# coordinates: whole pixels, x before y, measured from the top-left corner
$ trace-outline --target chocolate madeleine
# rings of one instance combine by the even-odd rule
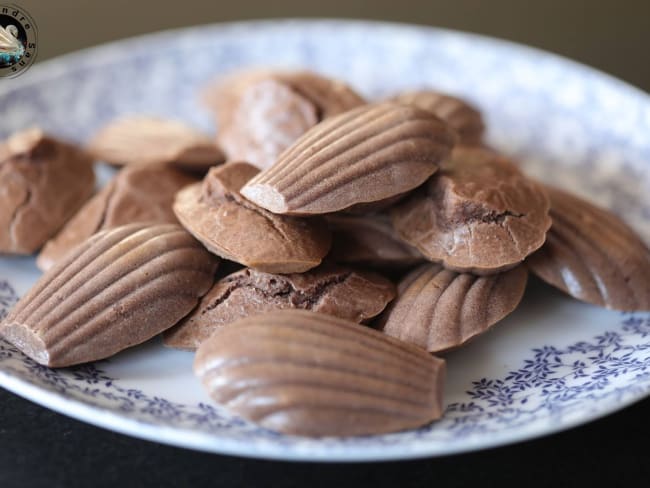
[[[40,278],[34,286],[16,305],[0,325],[0,335],[38,363],[52,367],[62,367],[106,358],[122,350],[145,341],[173,325],[193,309],[212,284],[218,260],[178,225],[167,224],[161,225],[132,224],[96,234],[76,248]]]
[[[326,217],[332,234],[332,248],[328,256],[333,262],[385,269],[404,269],[423,262],[424,258],[418,250],[398,238],[388,216],[380,214],[361,216],[334,214]]]
[[[218,127],[217,139],[230,160],[245,160],[262,169],[270,167],[284,150],[309,129],[325,118],[364,104],[364,100],[345,84],[313,73],[301,71],[253,70],[237,73],[208,88],[204,98],[207,105],[215,111]]]
[[[38,256],[36,263],[41,270],[46,271],[74,247],[96,232],[132,223],[142,222],[155,223],[178,223],[172,209],[172,204],[176,193],[182,188],[198,180],[176,169],[159,165],[138,166],[124,168],[102,190],[86,203],[64,227],[59,231],[57,235],[48,241]]]
[[[222,257],[261,271],[272,273],[300,273],[317,266],[330,249],[331,237],[325,221],[317,218],[305,219],[275,215],[244,199],[239,192],[240,188],[260,170],[251,165],[241,162],[233,162],[211,169],[202,183],[189,186],[178,193],[173,208],[182,225],[198,239],[212,252]]]
[[[84,203],[93,194],[95,179],[91,157],[79,148],[46,135],[40,129],[30,129],[15,134],[0,144],[0,253],[21,254],[31,254],[38,250]]]
[[[456,131],[459,137],[459,143],[463,145],[475,145],[480,144],[485,130],[485,125],[480,111],[470,104],[459,98],[432,90],[420,90],[400,94],[392,98],[391,101],[410,104],[422,109],[430,111],[449,124],[450,127]]]
[[[550,202],[543,187],[527,178],[512,162],[487,149],[459,147],[422,189],[392,209],[391,213],[393,224],[399,237],[414,246],[431,261],[440,262],[447,269],[478,274],[491,274],[514,267],[543,244],[547,231],[551,224],[549,213]]]
[[[266,428],[286,434],[314,437],[368,435],[404,430],[421,426],[441,417],[445,362],[416,347],[352,322],[326,315],[307,311],[285,310],[242,319],[218,330],[198,349],[194,365],[195,372],[213,399],[233,412]]]
[[[526,267],[522,265],[505,272],[488,276],[479,276],[447,270],[437,264],[429,263],[421,266],[409,273],[398,285],[398,297],[383,314],[379,322],[379,329],[389,335],[426,349],[430,352],[439,352],[460,346],[474,337],[480,334],[512,312],[522,299],[526,286],[528,274]]]
[[[551,216],[553,223],[543,247],[525,261],[531,271],[543,280],[579,300],[616,310],[633,311],[650,311],[650,251],[635,232],[615,215],[580,198],[555,188],[547,187],[551,202]]]
[[[120,166],[127,165],[171,164],[178,168],[205,173],[210,167],[224,162],[225,158],[222,152],[208,136],[180,122],[150,116],[134,115],[115,120],[101,129],[88,144],[88,150],[98,159],[107,163]]]
[[[374,273],[355,271],[348,268],[325,265],[300,274],[278,275],[247,269],[236,272],[218,281],[203,298],[197,308],[180,323],[165,332],[164,341],[167,346],[194,350],[217,329],[241,318],[275,310],[288,309],[303,309],[335,316],[357,322],[361,322],[378,315],[395,296],[395,287],[390,281]]]
[[[384,102],[364,106],[330,118],[311,129],[283,153],[274,166],[262,172],[246,184],[240,191],[246,198],[274,213],[292,215],[323,214],[342,210],[357,204],[381,201],[417,187],[437,170],[439,161],[447,156],[453,145],[455,137],[447,125],[431,113],[411,106]]]

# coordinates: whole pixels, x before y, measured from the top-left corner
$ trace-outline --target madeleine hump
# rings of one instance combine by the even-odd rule
[[[0,325],[0,335],[38,363],[51,367],[64,367],[109,357],[124,349],[141,343],[172,326],[193,309],[201,297],[212,285],[218,259],[205,250],[202,245],[178,225],[168,224],[149,226],[145,224],[131,224],[96,234],[76,248],[40,278],[31,290],[19,301]]]
[[[263,69],[253,69],[235,73],[207,87],[204,94],[204,102],[215,114],[218,127],[217,140],[224,149],[229,160],[244,160],[263,170],[274,164],[280,154],[299,137],[323,119],[366,103],[354,90],[344,83],[312,72]]]
[[[181,224],[206,246],[208,250],[222,257],[259,270],[271,273],[290,273],[303,272],[319,265],[330,249],[331,235],[323,218],[302,218],[276,215],[248,201],[239,194],[240,188],[260,170],[245,162],[232,162],[211,169],[202,182],[185,188],[178,193],[173,208]]]
[[[284,152],[273,166],[257,175],[241,189],[242,195],[261,207],[278,214],[297,215],[323,214],[342,210],[357,204],[381,201],[419,186],[437,170],[439,161],[448,155],[457,137],[446,124],[430,112],[406,105],[384,102],[360,107],[325,120],[308,131]]]
[[[379,329],[389,335],[424,348],[433,353],[440,352],[460,346],[476,336],[485,332],[493,325],[512,312],[521,301],[526,287],[528,272],[525,266],[521,265],[505,272],[486,276],[479,276],[447,270],[438,264],[429,263],[418,267],[401,280],[398,286],[398,297],[383,314],[379,321]]]
[[[405,201],[395,206],[391,212],[393,224],[399,237],[414,246],[431,261],[441,263],[446,269],[483,275],[496,273],[516,266],[527,256],[542,246],[551,223],[549,215],[550,202],[545,190],[541,185],[527,178],[511,161],[483,148],[459,147],[428,182]]]
[[[39,129],[35,128],[16,133],[0,144],[0,253],[19,254],[31,254],[38,250],[84,203],[93,194],[95,179],[91,157],[78,147],[46,135]]]
[[[306,272],[286,275],[265,273],[251,269],[245,269],[229,275],[217,282],[203,298],[195,310],[178,324],[164,333],[165,346],[194,350],[218,328],[245,317],[281,309],[303,309],[335,316],[356,322],[362,322],[377,316],[395,296],[395,286],[388,280],[372,272],[357,271],[339,266],[323,265]]]
[[[242,319],[218,330],[198,348],[193,369],[213,399],[231,411],[268,429],[287,434],[314,437],[368,435],[399,431],[419,427],[442,416],[445,362],[416,347],[361,325],[324,314],[298,310],[284,310]]]
[[[650,251],[635,232],[615,215],[582,199],[555,188],[547,187],[551,202],[551,216],[553,223],[543,247],[526,261],[532,272],[543,280],[577,299],[611,309],[626,311],[650,311]]]

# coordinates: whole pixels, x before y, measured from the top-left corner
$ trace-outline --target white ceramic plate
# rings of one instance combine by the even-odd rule
[[[325,21],[287,21],[228,24],[168,32],[115,43],[43,63],[17,79],[0,81],[0,136],[33,124],[81,142],[107,120],[131,111],[181,118],[212,131],[209,118],[196,101],[196,89],[215,76],[245,65],[304,66],[345,79],[367,96],[377,97],[405,88],[432,86],[470,98],[487,114],[490,144],[519,158],[529,174],[574,191],[622,215],[646,240],[650,242],[650,98],[640,91],[601,73],[549,54],[508,43],[456,32],[380,23]],[[448,357],[447,409],[443,420],[414,431],[362,438],[310,440],[273,434],[230,416],[212,404],[191,373],[192,354],[164,349],[157,339],[104,362],[54,371],[36,364],[0,340],[0,385],[49,408],[106,428],[156,441],[214,452],[280,459],[342,461],[398,459],[454,453],[523,440],[583,423],[621,408],[650,393],[650,313],[615,313],[576,302],[540,283],[532,283],[520,308],[486,335]],[[39,277],[32,258],[0,258],[0,315]]]

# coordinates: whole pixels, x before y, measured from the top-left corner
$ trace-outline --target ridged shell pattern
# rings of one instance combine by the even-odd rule
[[[432,112],[450,125],[458,134],[460,143],[472,145],[480,143],[485,129],[485,125],[481,113],[474,107],[462,99],[443,93],[431,90],[420,90],[422,91],[405,92],[391,99],[396,102],[411,104],[421,109],[428,110]]]
[[[198,300],[211,286],[218,261],[180,226],[171,224],[151,226],[133,224],[96,234],[75,249],[43,276],[15,306],[0,326],[0,334],[33,359],[41,364],[53,367],[67,366],[108,357],[128,347],[141,343],[175,324],[197,304]]]
[[[244,186],[241,193],[251,201],[275,213],[303,215],[328,213],[344,209],[356,204],[379,201],[415,188],[437,170],[439,160],[449,153],[456,138],[447,125],[431,113],[410,106],[385,102],[363,106],[328,119],[309,130],[281,155],[275,165],[259,174]]]
[[[631,311],[650,310],[650,251],[634,231],[615,215],[586,201],[554,188],[547,187],[551,202],[551,217],[553,222],[544,246],[526,261],[530,268],[540,278],[572,296],[583,301],[613,309]]]
[[[318,437],[360,435],[396,431],[423,425],[441,416],[445,362],[429,355],[425,351],[361,325],[326,315],[307,311],[285,310],[243,319],[219,330],[199,348],[195,361],[195,371],[213,398],[232,411],[269,429],[289,434]]]
[[[523,297],[527,281],[528,273],[525,267],[521,265],[507,272],[488,276],[479,276],[447,270],[436,264],[425,264],[412,271],[398,284],[398,297],[380,319],[380,328],[384,333],[424,348],[431,352],[439,352],[460,346],[472,338],[484,332],[515,309]]]

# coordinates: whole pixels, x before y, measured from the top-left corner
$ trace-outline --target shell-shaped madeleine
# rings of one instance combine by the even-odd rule
[[[447,125],[430,112],[406,105],[385,102],[360,107],[327,119],[309,130],[284,152],[273,166],[257,175],[242,188],[241,193],[252,202],[274,213],[294,215],[324,214],[348,208],[356,204],[380,201],[410,190],[423,183],[438,168],[438,162],[448,154],[456,138]]]
[[[53,238],[49,240],[38,255],[37,264],[41,270],[46,271],[74,247],[82,242],[96,232],[132,223],[143,222],[152,223],[178,223],[172,209],[172,205],[175,195],[181,188],[197,181],[180,170],[162,165],[137,165],[124,168],[104,187],[79,210]]]
[[[457,347],[483,332],[513,311],[522,299],[527,282],[528,270],[522,265],[505,272],[488,276],[479,276],[447,270],[436,264],[425,264],[412,271],[398,285],[398,297],[389,307],[380,319],[379,329],[389,335],[424,348],[431,352],[438,352]]]
[[[485,129],[485,125],[480,111],[466,101],[456,97],[432,90],[421,90],[401,93],[390,100],[397,102],[411,104],[419,108],[430,111],[449,124],[459,135],[459,143],[466,145],[474,145],[480,143]]]
[[[399,237],[414,246],[431,261],[440,263],[447,269],[483,275],[492,274],[512,268],[542,246],[551,221],[549,214],[549,198],[541,185],[529,179],[509,160],[487,149],[462,146],[455,149],[436,174],[422,188],[391,209],[392,222]]]
[[[209,136],[179,122],[150,116],[134,115],[115,120],[101,129],[89,143],[88,149],[97,159],[115,165],[170,164],[185,169],[205,172],[211,166],[222,163],[226,158]]]
[[[259,171],[252,165],[242,162],[231,162],[212,169],[200,184],[192,185],[178,192],[173,208],[181,224],[212,252],[222,257],[261,271],[272,273],[299,273],[318,266],[330,248],[331,238],[326,222],[319,217],[303,218],[277,215],[255,205],[242,197],[239,192],[244,183]]]
[[[198,349],[194,365],[195,372],[213,399],[233,412],[266,428],[288,434],[315,437],[365,435],[404,430],[420,426],[441,417],[445,362],[418,348],[361,325],[327,315],[307,311],[285,310],[243,319],[218,330]]]
[[[208,252],[188,233],[178,225],[168,224],[149,226],[142,224],[131,224],[96,234],[76,248],[40,278],[31,290],[19,301],[0,325],[0,334],[27,355],[39,363],[51,367],[62,367],[105,358],[131,346],[141,343],[172,326],[194,308],[203,294],[211,287],[218,260]]]
[[[650,310],[650,251],[635,232],[615,215],[578,197],[551,187],[547,187],[551,202],[551,217],[553,221],[544,246],[526,261],[531,271],[543,280],[579,300],[616,310],[633,311]]]
[[[361,322],[378,315],[395,296],[395,287],[390,281],[375,273],[359,271],[337,266],[324,265],[303,273],[285,275],[265,273],[251,269],[245,269],[229,275],[217,282],[203,298],[194,311],[174,327],[165,332],[164,341],[167,346],[190,350],[195,349],[217,329],[241,318],[275,310],[290,309],[302,309],[327,314],[357,322]]]

